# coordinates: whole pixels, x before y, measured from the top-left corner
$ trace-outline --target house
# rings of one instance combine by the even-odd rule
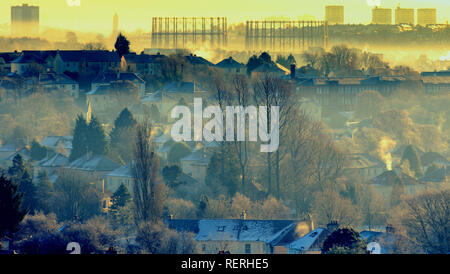
[[[102,155],[93,155],[87,154],[70,163],[66,168],[66,169],[77,172],[84,175],[95,179],[99,181],[102,181],[106,179],[108,174],[120,167],[120,165]]]
[[[187,62],[188,63],[195,67],[198,66],[213,66],[215,65],[202,57],[196,55],[191,54],[187,56],[185,56],[185,59]]]
[[[224,59],[215,65],[215,67],[223,70],[230,73],[235,73],[242,74],[246,72],[244,65],[245,64],[240,63],[236,61],[231,57]]]
[[[110,84],[111,82],[120,81],[129,81],[136,85],[139,91],[139,97],[143,97],[145,94],[145,81],[135,73],[127,72],[119,72],[115,73],[111,72],[106,72],[100,74],[93,80],[91,86],[93,91],[94,90],[101,85]]]
[[[32,75],[37,74],[45,69],[44,68],[44,67],[46,63],[45,61],[38,57],[34,54],[25,52],[21,52],[23,53],[16,59],[11,62],[11,71],[12,73],[16,73],[20,75]]]
[[[5,73],[3,74],[10,73],[11,71],[11,62],[18,58],[20,55],[20,53],[16,52],[2,52],[4,53],[0,53],[0,73]]]
[[[450,71],[440,71],[438,72],[422,72],[421,74],[421,78],[424,88],[425,93],[430,94],[445,94],[449,92],[450,92]]]
[[[123,109],[126,107],[130,107],[134,105],[139,102],[139,98],[135,96],[137,94],[132,94],[128,92],[121,90],[117,90],[117,88],[111,84],[103,84],[97,86],[89,92],[86,95],[87,104],[91,105],[93,111],[98,115],[108,115],[108,112],[114,109]]]
[[[408,195],[412,195],[420,193],[426,189],[427,185],[404,173],[400,170],[395,168],[394,170],[389,170],[374,178],[371,181],[372,184],[377,191],[382,194],[389,200],[394,187],[398,187],[401,186],[404,190],[404,194]]]
[[[57,73],[71,72],[74,73],[92,73],[96,74],[109,71],[120,71],[121,59],[117,53],[118,52],[103,50],[61,50],[56,52],[56,55],[54,59],[54,71]]]
[[[79,84],[68,76],[64,74],[48,73],[40,73],[38,83],[45,91],[49,92],[61,93],[69,95],[77,99],[79,95]]]
[[[63,154],[67,156],[71,154],[72,146],[73,136],[46,136],[40,143],[40,145],[48,148],[51,149],[56,152]]]
[[[180,101],[183,101],[189,106],[193,105],[194,98],[206,98],[208,94],[208,91],[195,82],[178,82],[174,81],[170,83],[165,85],[160,89],[153,93],[143,98],[141,102],[149,106],[153,105],[157,106],[160,112],[161,116],[169,117],[170,112],[174,106],[179,105]],[[167,119],[170,121],[172,119]]]
[[[6,144],[1,147],[0,148],[0,162],[1,162],[17,152],[20,148],[15,144],[11,143],[7,144]]]
[[[2,160],[2,165],[7,166],[12,166],[14,158],[19,154],[21,155],[24,161],[29,161],[31,160],[31,156],[30,151],[27,147],[24,147],[22,148],[11,155],[5,159]]]
[[[440,154],[436,152],[426,152],[422,154],[420,158],[421,160],[422,168],[424,169],[429,166],[434,164],[435,165],[439,167],[446,166],[450,166],[450,161],[447,160],[447,158]]]
[[[322,115],[326,117],[338,112],[347,111],[354,111],[357,103],[357,95],[366,91],[377,91],[384,96],[388,96],[401,87],[409,87],[420,82],[413,80],[409,80],[405,77],[401,76],[363,76],[345,76],[321,78],[312,76],[308,77],[294,77],[296,85],[296,92],[308,97],[314,97],[322,108]]]
[[[329,234],[327,230],[323,228],[317,228],[307,234],[287,245],[287,254],[320,254],[322,247],[323,243]]]
[[[450,179],[449,167],[446,165],[426,175],[422,178],[419,180],[428,184],[433,184],[436,186],[440,186],[438,185],[449,183]]]
[[[124,184],[127,188],[130,193],[133,193],[133,184],[134,180],[133,177],[133,173],[131,163],[128,164],[123,166],[121,166],[116,169],[115,169],[106,175],[105,186],[106,189],[112,192],[114,192],[118,189],[121,184]]]
[[[181,164],[182,171],[188,175],[191,176],[198,181],[202,183],[205,182],[206,174],[208,165],[211,157],[209,153],[203,148],[193,152],[180,160]]]
[[[370,180],[380,175],[386,171],[386,165],[380,160],[368,154],[364,153],[355,153],[349,155],[349,164],[346,165],[343,172],[348,176],[352,175],[360,178],[361,182],[365,182]]]
[[[165,220],[170,228],[179,231],[190,232],[195,234],[195,239],[201,248],[202,254],[217,254],[221,251],[228,251],[232,254],[263,254],[286,253],[286,245],[299,237],[296,231],[297,226],[302,224],[302,222],[291,220],[248,220],[244,217],[240,219],[222,219],[214,220],[210,219],[190,220],[179,220],[175,219]]]
[[[159,53],[152,55],[141,53],[139,56],[135,53],[131,53],[124,56],[125,61],[127,66],[126,69],[127,72],[132,72],[141,74],[156,75],[154,76],[161,75],[163,61],[167,59],[167,57]]]
[[[55,154],[47,157],[37,162],[33,165],[34,176],[37,177],[39,173],[45,171],[49,176],[54,173],[58,170],[65,167],[69,164],[69,159],[68,157],[64,155],[59,153],[55,153]]]

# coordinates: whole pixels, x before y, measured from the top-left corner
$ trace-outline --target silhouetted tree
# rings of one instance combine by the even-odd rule
[[[180,158],[181,159],[187,156],[191,153],[191,149],[190,148],[186,143],[182,142],[178,143],[173,144],[168,154],[168,159],[169,163],[175,164],[180,162]]]
[[[114,46],[119,56],[121,57],[129,53],[130,53],[130,43],[126,37],[120,33],[119,33]]]
[[[23,193],[23,200],[22,205],[23,209],[30,212],[34,212],[36,205],[36,190],[32,180],[31,172],[29,167],[25,163],[22,156],[18,154],[14,157],[12,166],[8,169],[8,173],[13,182],[15,182],[18,186],[18,191]]]
[[[88,151],[92,152],[95,155],[105,155],[107,151],[107,145],[106,136],[103,128],[101,124],[98,119],[94,116],[91,120],[88,126],[88,134],[87,138],[88,144]]]
[[[0,174],[0,238],[6,235],[9,235],[16,232],[18,230],[20,222],[21,222],[26,214],[26,210],[23,210],[21,205],[23,196],[23,194],[19,192],[16,184],[4,176],[4,174]]]
[[[72,148],[69,160],[73,161],[81,157],[87,153],[88,151],[88,144],[87,146],[88,138],[88,127],[87,123],[85,119],[82,115],[78,115],[75,126],[73,135]]]
[[[330,234],[324,242],[322,249],[322,253],[354,253],[358,254],[363,253],[367,253],[364,247],[364,242],[360,238],[359,233],[355,231],[351,228],[339,228]]]
[[[417,151],[412,145],[407,145],[404,151],[401,162],[402,163],[407,160],[409,162],[409,166],[412,171],[414,171],[416,177],[422,177],[423,175],[422,167],[420,158]]]
[[[110,142],[110,150],[113,159],[119,159],[125,163],[129,162],[132,158],[132,154],[133,138],[132,134],[135,132],[135,127],[137,123],[133,116],[126,107],[120,114],[114,123],[114,127],[110,134],[111,141]]]
[[[163,204],[162,198],[163,190],[163,185],[158,179],[159,162],[153,145],[150,140],[151,136],[151,126],[145,122],[144,123],[138,124],[136,128],[136,134],[134,148],[134,156],[132,164],[132,168],[134,181],[133,187],[133,200],[135,204],[135,220],[136,224],[140,224],[142,222],[150,222],[155,223],[159,221],[162,214]]]
[[[111,203],[112,203],[109,210],[114,214],[118,213],[119,208],[124,207],[131,198],[131,196],[126,186],[122,183],[119,187],[114,193],[111,197]]]
[[[43,146],[42,146],[35,140],[33,140],[31,144],[30,153],[31,159],[34,160],[40,160],[46,157],[47,155],[47,149]]]
[[[45,213],[49,213],[51,208],[51,201],[53,193],[53,184],[52,184],[48,175],[46,171],[42,171],[40,172],[39,172],[37,180],[38,180],[36,187],[36,198],[37,204],[36,208],[38,211],[42,211]]]
[[[168,166],[164,167],[162,172],[164,180],[170,187],[174,187],[175,186],[179,183],[178,180],[178,179],[182,172],[181,168],[177,165],[172,165],[174,166]]]

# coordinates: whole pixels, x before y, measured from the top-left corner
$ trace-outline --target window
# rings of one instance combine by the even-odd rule
[[[206,250],[206,245],[204,244],[202,244],[202,252],[205,252]]]
[[[246,244],[245,247],[245,253],[247,254],[251,254],[251,244]]]
[[[225,226],[218,226],[217,231],[222,232],[225,230]]]

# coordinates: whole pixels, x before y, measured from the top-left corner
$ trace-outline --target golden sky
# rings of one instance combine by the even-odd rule
[[[224,16],[228,17],[229,23],[244,21],[248,19],[262,19],[272,16],[285,16],[294,19],[301,15],[307,14],[314,16],[319,20],[323,19],[325,5],[338,4],[345,6],[345,23],[370,23],[371,7],[367,4],[381,1],[381,6],[393,8],[399,3],[404,7],[412,8],[431,7],[438,9],[438,22],[443,23],[450,18],[450,0],[313,0],[189,0],[47,0],[0,0],[0,24],[8,24],[10,20],[10,6],[25,3],[40,6],[41,25],[75,30],[107,33],[111,32],[113,15],[117,12],[119,16],[119,29],[127,31],[133,31],[139,28],[145,31],[151,30],[151,16],[202,16],[211,17]],[[70,6],[69,3],[75,3],[79,2],[81,6]]]

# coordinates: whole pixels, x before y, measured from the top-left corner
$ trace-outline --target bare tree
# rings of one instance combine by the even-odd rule
[[[231,101],[231,96],[230,87],[224,80],[223,75],[218,75],[212,80],[214,81],[215,93],[214,98],[215,96],[216,101],[223,112],[225,112],[227,104]],[[221,175],[222,185],[225,186],[225,162],[226,146],[226,142],[220,142],[220,148],[221,152],[220,155]],[[225,136],[222,137],[225,139]]]
[[[134,159],[132,166],[134,181],[133,190],[134,188],[134,201],[136,209],[135,212],[135,221],[138,223],[142,221],[155,223],[161,218],[163,204],[162,199],[162,183],[158,178],[159,161],[155,152],[154,146],[151,142],[151,126],[146,121],[137,125],[136,130],[136,139],[134,147]]]
[[[408,236],[417,244],[428,253],[434,253],[447,254],[450,250],[450,190],[446,190],[440,191],[428,192],[412,198],[406,201],[406,212],[402,217],[402,224],[405,228]]]
[[[247,76],[236,74],[233,79],[233,85],[235,94],[234,98],[238,105],[243,107],[245,109],[249,105],[250,95],[250,91],[248,81],[246,77]],[[249,160],[249,150],[247,138],[244,138],[244,141],[236,141],[235,143],[241,171],[241,185],[242,191],[245,195],[247,176],[247,172]]]
[[[267,118],[266,116],[267,129],[270,129],[271,127],[270,111],[273,104],[273,97],[274,91],[277,87],[277,80],[274,75],[268,74],[264,74],[256,79],[253,84],[254,96],[254,100],[258,106],[265,106],[266,110]],[[267,156],[267,188],[269,194],[273,194],[272,185],[272,163],[271,159],[272,153],[268,151]]]

